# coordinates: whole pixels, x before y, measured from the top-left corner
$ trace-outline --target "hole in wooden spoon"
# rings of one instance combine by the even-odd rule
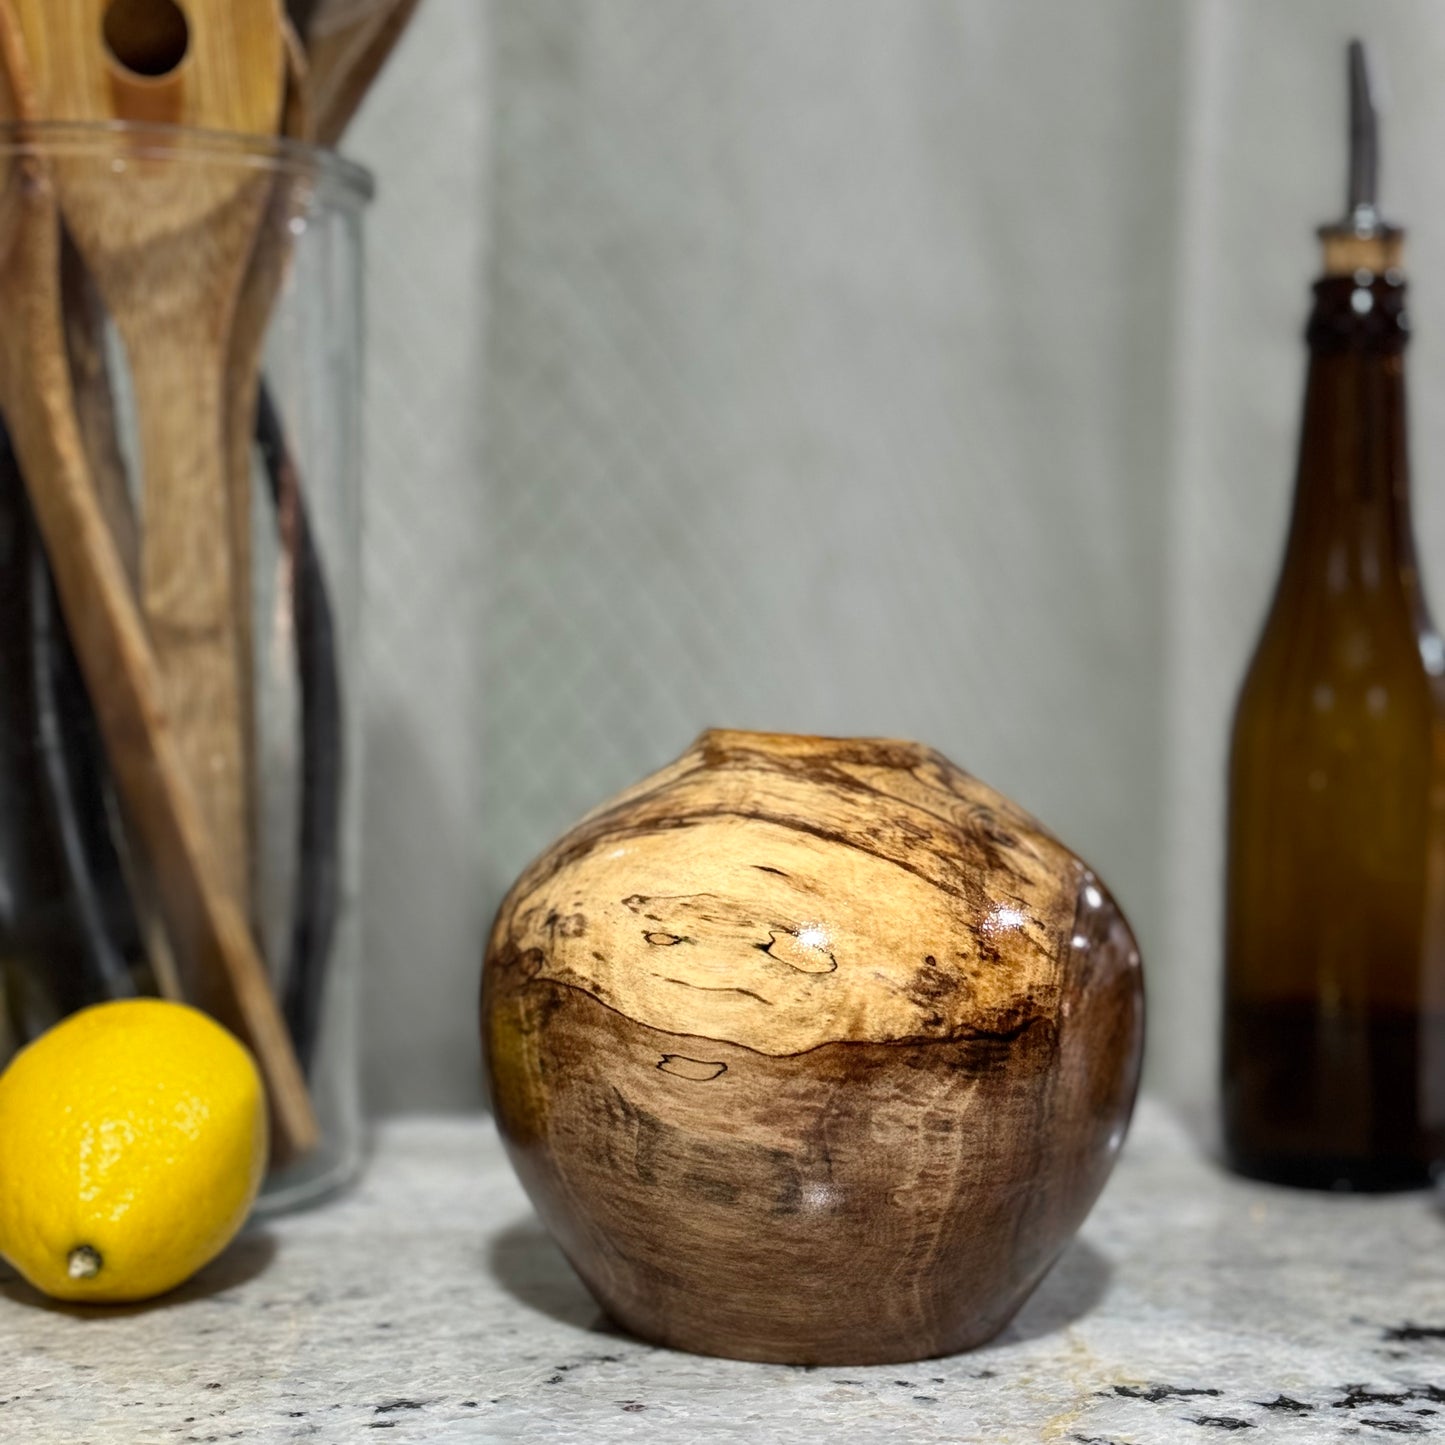
[[[186,55],[189,42],[189,27],[184,11],[172,0],[112,0],[104,15],[103,35],[111,55],[118,64],[134,74],[150,78],[164,77],[177,68]]]

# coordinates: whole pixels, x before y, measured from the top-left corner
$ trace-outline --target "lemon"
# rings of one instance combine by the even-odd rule
[[[0,1077],[0,1253],[38,1289],[60,1299],[116,1302],[146,1299],[174,1288],[218,1254],[241,1228],[258,1191],[268,1153],[264,1087],[248,1050],[219,1024],[192,1007],[150,998],[103,1003],[69,1016],[19,1053]]]

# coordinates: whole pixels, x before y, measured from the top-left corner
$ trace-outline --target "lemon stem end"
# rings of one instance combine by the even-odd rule
[[[88,1245],[77,1246],[69,1253],[67,1264],[67,1271],[70,1279],[75,1280],[89,1279],[98,1275],[102,1267],[102,1258],[98,1251]]]

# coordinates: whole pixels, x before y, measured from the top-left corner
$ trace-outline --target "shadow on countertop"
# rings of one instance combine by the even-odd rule
[[[267,1231],[248,1229],[215,1260],[177,1288],[153,1299],[129,1304],[83,1304],[52,1299],[33,1287],[6,1266],[0,1265],[0,1297],[28,1306],[66,1315],[86,1323],[127,1318],[215,1297],[257,1278],[269,1267],[277,1252],[276,1238]]]
[[[517,1301],[566,1325],[599,1333],[621,1333],[590,1295],[557,1246],[535,1218],[516,1220],[492,1239],[487,1263],[494,1278]],[[1027,1341],[1064,1329],[1099,1306],[1107,1293],[1114,1273],[1111,1262],[1088,1241],[1076,1236],[1013,1321],[995,1340],[979,1347],[979,1351]]]
[[[613,1333],[616,1328],[604,1314],[538,1220],[532,1216],[516,1220],[492,1239],[488,1254],[489,1271],[505,1291],[522,1304],[561,1323],[594,1332]]]
[[[981,1346],[974,1353],[1032,1340],[1061,1331],[1095,1310],[1107,1295],[1113,1277],[1113,1265],[1109,1259],[1085,1239],[1076,1236],[1012,1322],[993,1340]]]

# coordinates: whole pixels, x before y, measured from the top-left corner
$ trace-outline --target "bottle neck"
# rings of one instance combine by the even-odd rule
[[[1417,583],[1410,505],[1403,362],[1409,326],[1404,311],[1405,283],[1395,274],[1360,273],[1353,276],[1328,276],[1314,284],[1315,302],[1307,333],[1310,355],[1291,531],[1286,570],[1340,592],[1404,585],[1413,592]]]

